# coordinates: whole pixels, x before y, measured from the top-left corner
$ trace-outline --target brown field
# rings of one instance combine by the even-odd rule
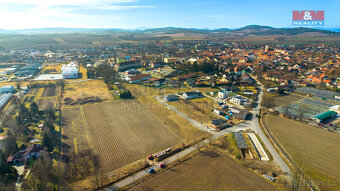
[[[85,67],[81,66],[79,68],[79,73],[83,74],[82,75],[82,79],[88,79],[87,74],[87,69]]]
[[[65,142],[72,147],[75,153],[81,152],[85,149],[91,148],[95,154],[99,156],[101,165],[104,171],[112,171],[129,164],[146,156],[175,145],[180,142],[181,138],[170,131],[147,110],[142,107],[136,102],[132,100],[126,101],[118,101],[101,103],[63,109],[63,115],[66,121],[66,125],[64,128],[64,133],[67,138]],[[89,145],[82,148],[82,145]]]
[[[218,88],[204,87],[195,87],[195,89],[201,92],[205,95],[207,94],[205,93],[212,92],[220,91],[220,89]]]
[[[43,98],[45,99],[41,99],[37,100],[37,105],[38,103],[39,110],[43,110],[47,109],[51,107],[57,108],[58,106],[56,99],[57,98]]]
[[[219,105],[211,99],[206,97],[203,98],[201,98],[189,100],[183,100],[181,99],[177,101],[168,102],[168,104],[173,106],[180,111],[184,113],[189,117],[193,119],[201,122],[208,123],[213,119],[219,118],[214,114],[212,113],[213,109],[217,107]]]
[[[297,163],[303,167],[312,180],[316,181],[319,187],[325,190],[340,190],[340,151],[339,147],[340,143],[340,135],[333,133],[302,123],[292,120],[277,116],[269,115],[264,117],[264,122],[270,129],[275,136]]]
[[[90,154],[91,150],[88,139],[89,141],[88,131],[86,131],[83,121],[82,115],[80,115],[80,108],[74,107],[75,108],[62,109],[62,121],[63,125],[62,129],[63,141],[62,153],[69,158],[69,162],[67,164],[68,175],[71,180],[81,180],[93,174],[93,160]]]
[[[203,151],[192,158],[153,177],[138,185],[129,190],[135,191],[142,190],[168,190],[166,191],[175,190],[173,191],[182,190],[200,190],[204,191],[211,190],[217,191],[218,190],[267,190],[277,190],[277,188],[268,181],[252,172],[230,157],[223,153],[215,150],[209,150],[207,151]]]
[[[112,96],[104,82],[100,80],[88,80],[90,81],[86,81],[78,83],[69,83],[65,84],[65,90],[63,96],[63,98],[70,98],[74,100],[87,98],[88,97],[98,97],[103,100],[107,100],[112,99]]]
[[[59,64],[50,64],[44,68],[42,72],[43,73],[61,73],[61,65]]]
[[[277,107],[289,104],[295,101],[297,101],[301,99],[302,99],[302,97],[295,95],[290,94],[288,95],[282,95],[273,97],[273,101],[274,107]]]
[[[58,108],[59,106],[59,99],[60,87],[58,86],[48,86],[50,87],[34,88],[30,89],[28,93],[25,96],[23,100],[23,103],[25,103],[27,107],[28,106],[34,101],[38,104],[39,110],[44,110],[51,106],[55,107],[53,108]]]
[[[42,97],[50,97],[57,96],[60,88],[55,86],[52,86],[44,88],[42,95]]]
[[[196,127],[192,126],[189,122],[175,112],[166,108],[163,104],[158,102],[155,98],[155,96],[165,95],[180,92],[193,91],[189,88],[151,88],[138,85],[134,84],[123,84],[127,89],[131,91],[132,95],[137,98],[138,102],[154,114],[158,118],[169,128],[178,134],[183,138],[185,144],[189,145],[200,140],[205,137],[209,135],[207,132],[199,131]]]
[[[17,82],[5,82],[1,81],[0,84],[0,88],[1,86],[10,85],[14,85],[12,86],[16,87]],[[26,82],[28,81],[24,82],[20,82],[21,86],[25,86],[31,82]]]

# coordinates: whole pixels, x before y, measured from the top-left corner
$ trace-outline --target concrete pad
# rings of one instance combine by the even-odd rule
[[[63,79],[63,78],[62,74],[40,74],[38,77],[33,80],[34,81],[39,81],[54,80],[59,80]]]

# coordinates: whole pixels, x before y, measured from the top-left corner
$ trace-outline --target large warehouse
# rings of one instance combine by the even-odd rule
[[[40,64],[26,64],[26,65],[20,68],[19,69],[14,75],[18,77],[27,77],[36,75],[42,68],[42,65]]]
[[[62,77],[65,79],[69,79],[78,78],[78,69],[77,65],[73,62],[69,63],[71,64],[66,65],[62,65],[61,71],[62,73]]]
[[[12,85],[8,85],[0,87],[0,94],[9,93],[13,93],[14,91],[14,86]]]
[[[313,120],[319,123],[322,122],[326,121],[325,120],[334,116],[337,115],[337,112],[329,110],[329,111],[324,112],[316,116],[312,117]]]

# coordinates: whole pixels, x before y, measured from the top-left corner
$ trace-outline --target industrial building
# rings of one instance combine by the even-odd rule
[[[62,65],[61,71],[62,73],[62,77],[65,79],[71,79],[78,78],[78,71],[79,71],[77,66],[78,65],[73,62],[70,62],[72,63],[66,65]]]
[[[329,110],[329,111],[324,112],[316,116],[312,117],[313,120],[319,123],[322,122],[323,122],[327,119],[331,118],[337,115],[337,112]]]
[[[9,93],[13,93],[14,91],[14,86],[12,85],[8,85],[0,87],[0,94]]]
[[[10,93],[6,93],[4,94],[0,94],[0,111],[5,107],[8,102],[12,97],[12,94]]]
[[[42,68],[42,65],[40,64],[28,64],[24,66],[17,70],[14,75],[18,77],[27,77],[36,75]]]

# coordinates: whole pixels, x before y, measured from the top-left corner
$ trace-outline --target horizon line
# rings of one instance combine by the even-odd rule
[[[144,30],[153,29],[172,28],[188,29],[205,30],[210,30],[227,29],[231,30],[240,29],[249,26],[254,26],[269,27],[279,29],[285,29],[302,28],[317,29],[321,30],[340,29],[340,26],[336,27],[332,27],[326,28],[328,27],[312,26],[301,26],[281,27],[277,27],[265,25],[250,24],[252,25],[247,25],[240,27],[229,27],[231,28],[225,27],[212,28],[208,27],[199,28],[191,27],[169,26],[159,27],[145,27],[127,28],[121,27],[123,28],[105,27],[74,27],[76,28],[70,27],[45,27],[33,28],[13,29],[4,29],[0,28],[0,31],[17,31],[32,30],[51,29],[70,29],[89,30],[108,30],[112,29],[121,30]]]

